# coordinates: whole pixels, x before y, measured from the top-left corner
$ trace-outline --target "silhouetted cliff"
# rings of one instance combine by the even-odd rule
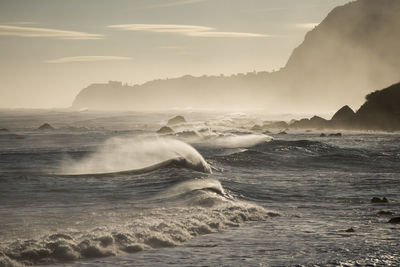
[[[394,131],[400,130],[400,82],[389,87],[372,93],[366,96],[366,101],[356,113],[348,106],[343,107],[335,113],[331,120],[325,120],[316,116],[310,119],[302,119],[298,121],[295,121],[289,125],[290,128],[305,129],[309,128],[328,129],[339,129],[362,130],[371,130]]]
[[[142,85],[124,86],[120,84],[92,85],[82,90],[73,103],[74,108],[109,109],[160,109],[193,107],[194,108],[265,108],[271,111],[309,111],[319,109],[330,110],[345,103],[354,106],[360,105],[364,95],[376,88],[382,88],[399,80],[400,58],[400,50],[397,46],[400,42],[400,0],[359,0],[336,8],[315,28],[306,34],[304,42],[294,50],[285,67],[277,72],[248,73],[229,76],[211,76],[195,77],[188,75],[180,78],[151,81]]]
[[[356,123],[358,127],[366,129],[395,130],[400,130],[400,82],[385,89],[378,91],[374,92],[366,96],[366,101],[356,113]]]

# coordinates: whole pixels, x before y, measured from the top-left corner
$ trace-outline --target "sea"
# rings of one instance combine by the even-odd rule
[[[140,112],[110,112],[54,110],[0,110],[0,266],[272,266],[400,266],[400,224],[388,223],[391,218],[400,216],[400,133],[342,131],[321,129],[313,130],[274,129],[267,126],[270,117],[256,113],[196,111]],[[172,133],[156,133],[175,115],[183,115],[186,121],[170,126]],[[339,131],[343,136],[328,136]],[[45,122],[51,126],[38,129]]]

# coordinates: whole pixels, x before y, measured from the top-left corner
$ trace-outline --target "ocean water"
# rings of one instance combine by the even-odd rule
[[[43,266],[400,266],[400,225],[388,223],[389,219],[400,215],[400,133],[344,132],[342,137],[320,137],[321,131],[291,131],[281,136],[276,129],[267,134],[250,130],[254,124],[261,124],[266,117],[250,114],[183,113],[188,123],[172,126],[176,134],[159,135],[155,132],[177,113],[121,113],[3,110],[0,114],[0,127],[9,129],[0,133],[0,266],[38,265]],[[45,121],[54,126],[56,130],[36,130]],[[370,203],[373,197],[387,197],[389,203]]]

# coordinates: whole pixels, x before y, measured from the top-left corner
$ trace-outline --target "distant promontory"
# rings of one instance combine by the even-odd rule
[[[364,96],[377,88],[383,88],[399,81],[400,53],[398,46],[400,42],[400,0],[358,0],[336,8],[316,27],[307,33],[302,44],[294,50],[287,63],[281,70],[274,72],[251,72],[244,74],[194,77],[189,75],[178,78],[150,81],[141,85],[128,86],[118,82],[112,82],[105,84],[93,84],[82,90],[75,98],[72,107],[78,109],[84,108],[106,110],[162,110],[175,108],[224,109],[251,108],[261,108],[267,111],[296,112],[308,112],[316,110],[333,110],[345,103],[354,106],[360,106]]]

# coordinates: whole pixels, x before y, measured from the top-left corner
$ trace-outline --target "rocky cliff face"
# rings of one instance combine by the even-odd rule
[[[331,110],[346,103],[355,106],[361,105],[364,95],[376,88],[382,88],[400,80],[400,50],[397,46],[400,42],[400,0],[359,0],[334,9],[321,24],[307,34],[303,43],[295,49],[283,70],[272,73],[252,73],[230,76],[198,77],[186,76],[174,79],[152,81],[139,86],[93,85],[86,88],[77,96],[73,104],[75,108],[112,109],[158,109],[191,107],[196,108],[265,108],[271,111],[281,110],[290,112],[303,111],[310,111],[310,109]]]

